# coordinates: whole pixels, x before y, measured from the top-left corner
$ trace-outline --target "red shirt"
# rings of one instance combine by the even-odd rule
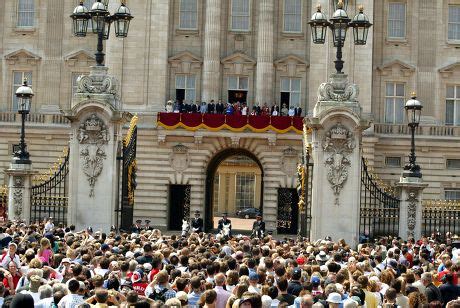
[[[154,280],[153,279],[158,272],[159,274],[159,269],[156,269],[156,268],[152,270],[149,274],[148,278],[150,282]]]
[[[132,284],[134,291],[135,291],[139,294],[137,295],[145,296],[145,290],[148,285],[148,283],[142,282],[136,282]]]
[[[16,289],[16,288],[21,277],[22,276],[17,274],[12,277],[14,289]],[[9,286],[8,279],[6,278],[3,279],[3,283],[5,287],[5,288],[9,289]]]

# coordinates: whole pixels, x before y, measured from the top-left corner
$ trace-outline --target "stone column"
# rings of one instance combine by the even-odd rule
[[[362,133],[369,125],[369,120],[363,117],[360,106],[357,100],[358,89],[356,85],[348,83],[347,76],[343,74],[332,74],[329,82],[321,85],[318,91],[318,100],[311,116],[306,118],[307,125],[312,128],[312,153],[314,164],[312,190],[312,204],[311,211],[312,221],[310,235],[312,241],[330,236],[335,241],[343,238],[353,248],[359,241],[359,213],[361,178]]]
[[[31,197],[31,182],[32,176],[37,173],[32,168],[32,164],[19,164],[11,163],[9,169],[5,170],[5,172],[9,177],[8,186],[9,186],[8,209],[8,220],[20,220],[29,223],[30,219],[31,205],[30,201]]]
[[[259,0],[259,14],[258,33],[257,48],[256,95],[256,101],[262,106],[266,101],[269,105],[274,103],[273,96],[274,68],[273,64],[274,44],[274,4],[273,0]]]
[[[121,139],[121,130],[124,119],[123,113],[119,110],[118,81],[113,77],[107,75],[107,67],[101,66],[93,66],[89,76],[79,77],[77,93],[73,99],[71,109],[66,112],[66,116],[71,122],[69,169],[69,199],[68,222],[75,225],[78,230],[91,226],[95,230],[109,231],[115,220],[115,212],[118,192],[117,177],[117,152]]]
[[[422,178],[406,177],[401,177],[400,182],[395,185],[401,188],[401,198],[399,216],[399,236],[406,241],[410,236],[416,240],[421,238],[422,222],[422,200],[423,190],[429,185],[422,182]]]
[[[203,66],[202,89],[202,101],[209,102],[213,99],[216,101],[220,98],[220,82],[221,78],[220,67],[220,50],[221,12],[222,0],[206,0],[206,8],[204,34],[204,47]]]

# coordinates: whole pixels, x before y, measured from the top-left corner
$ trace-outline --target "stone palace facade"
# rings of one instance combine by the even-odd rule
[[[302,150],[302,135],[295,132],[242,132],[176,129],[170,130],[157,126],[157,112],[164,111],[166,100],[179,98],[191,101],[245,100],[250,108],[255,104],[300,106],[304,112],[311,112],[317,100],[317,89],[334,70],[335,51],[330,40],[324,45],[313,45],[308,22],[318,2],[328,17],[332,15],[332,0],[161,0],[137,1],[131,0],[126,3],[134,17],[127,39],[112,38],[105,43],[106,63],[110,73],[119,79],[122,109],[139,116],[138,183],[134,216],[138,218],[151,218],[153,225],[168,227],[169,207],[169,185],[190,185],[190,209],[204,212],[207,178],[211,165],[236,153],[253,155],[262,169],[263,194],[262,199],[265,220],[273,229],[277,218],[277,188],[294,188],[296,184],[296,165]],[[363,154],[383,182],[390,186],[398,181],[410,148],[410,135],[405,119],[403,106],[413,90],[424,105],[422,122],[416,137],[417,161],[421,167],[425,182],[429,184],[424,193],[425,199],[460,199],[460,0],[349,0],[347,12],[353,18],[360,3],[373,24],[366,46],[353,46],[350,32],[344,48],[345,71],[352,82],[359,85],[359,100],[364,113],[373,116],[373,125],[363,133]],[[13,145],[18,142],[20,123],[16,112],[14,92],[26,76],[35,93],[31,115],[27,122],[27,140],[34,167],[41,172],[51,167],[69,141],[70,126],[63,114],[70,107],[78,75],[89,73],[94,61],[96,38],[90,33],[85,39],[72,36],[70,15],[79,1],[45,0],[4,0],[0,18],[0,167],[7,168],[11,157]],[[111,13],[120,5],[118,1],[111,0],[109,6]],[[84,0],[85,5],[90,6],[95,0]]]

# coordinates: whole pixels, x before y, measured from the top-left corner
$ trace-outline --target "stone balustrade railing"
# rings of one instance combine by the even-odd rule
[[[35,113],[31,113],[26,116],[26,123],[43,124],[68,125],[70,122],[64,115],[60,114],[51,114]],[[21,123],[21,117],[18,113],[12,112],[0,112],[0,123]]]
[[[429,125],[422,125],[416,128],[416,135],[430,136],[449,137],[460,137],[460,127],[458,126]],[[374,126],[374,134],[393,135],[410,135],[410,129],[407,124],[395,124],[376,123]]]

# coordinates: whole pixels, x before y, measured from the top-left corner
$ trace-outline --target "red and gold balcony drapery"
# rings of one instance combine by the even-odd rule
[[[212,131],[217,131],[225,129],[236,132],[240,132],[247,129],[256,132],[264,132],[270,130],[280,133],[286,133],[292,131],[296,133],[301,134],[303,130],[303,117],[279,116],[265,116],[263,115],[251,116],[216,114],[186,113],[158,113],[157,118],[157,124],[166,129],[171,129],[182,128],[193,131],[200,129],[206,129]]]

